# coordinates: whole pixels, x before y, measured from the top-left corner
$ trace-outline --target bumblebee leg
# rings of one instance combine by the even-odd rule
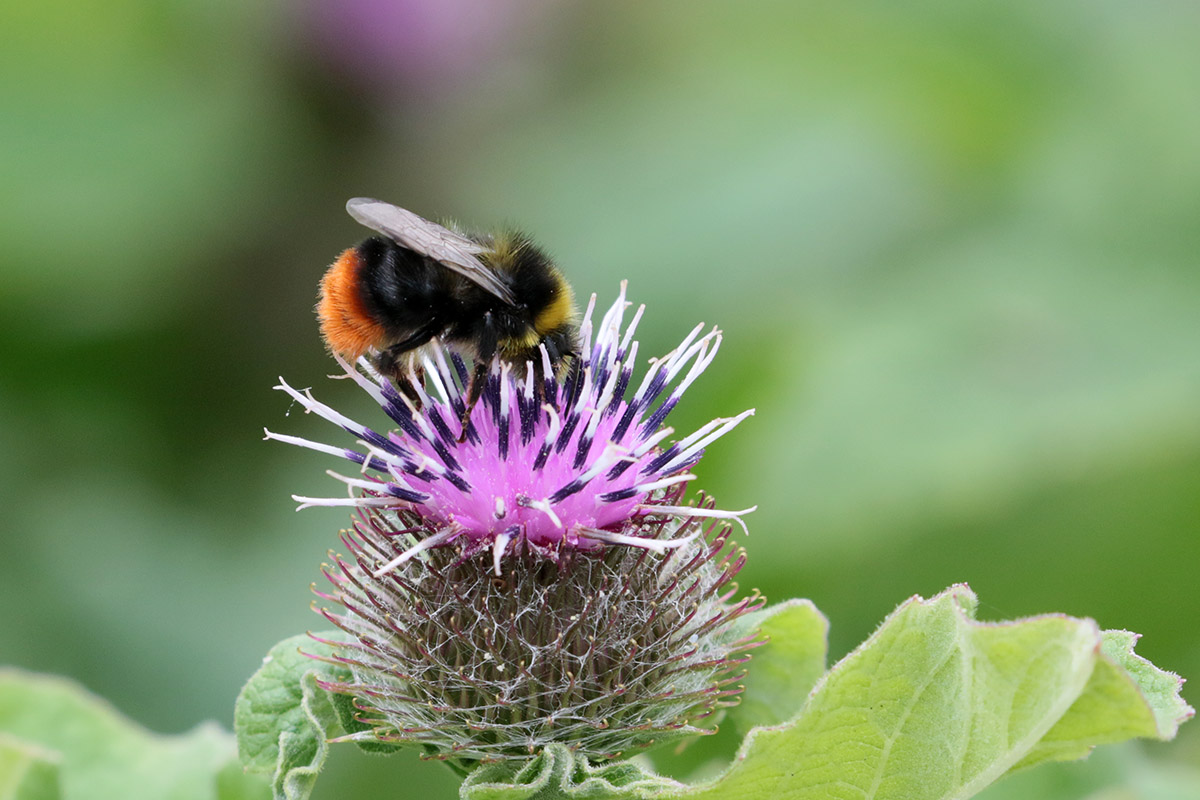
[[[490,364],[490,359],[487,363],[482,361],[476,363],[468,384],[464,409],[460,418],[461,432],[458,442],[463,443],[467,437],[470,418],[474,408],[480,398],[487,381]]]
[[[394,347],[389,347],[370,358],[372,364],[379,373],[393,382],[399,392],[412,403],[416,410],[420,410],[422,404],[419,393],[414,384],[424,380],[424,369],[409,357],[411,350],[405,350]]]
[[[460,418],[461,433],[458,442],[466,441],[471,415],[486,385],[489,371],[496,354],[498,338],[494,329],[491,312],[487,312],[482,328],[483,334],[480,338],[473,371],[466,388],[464,408]]]
[[[373,355],[369,356],[369,360],[374,368],[383,376],[392,380],[397,381],[401,380],[403,372],[400,366],[400,361],[399,354],[394,352],[389,348]]]
[[[399,392],[412,403],[413,409],[420,411],[423,405],[418,387],[424,386],[425,374],[424,367],[414,362],[411,366],[411,371],[406,371],[403,378],[396,380],[396,385]]]
[[[540,405],[546,402],[546,379],[544,367],[540,359],[535,359],[532,364],[532,369],[530,379],[533,383],[536,401]]]
[[[372,357],[371,362],[380,374],[392,380],[400,392],[413,403],[415,408],[419,410],[421,406],[420,396],[414,385],[414,380],[420,384],[424,379],[424,369],[412,357],[413,351],[428,343],[441,329],[441,325],[430,325],[405,339],[389,346]]]
[[[583,379],[581,359],[576,358],[560,360],[556,367],[556,378],[563,378],[562,397],[562,407],[569,407],[575,403],[582,390]]]

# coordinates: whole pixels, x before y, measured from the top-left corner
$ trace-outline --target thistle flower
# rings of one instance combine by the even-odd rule
[[[501,557],[515,541],[548,556],[569,548],[596,550],[607,544],[633,545],[661,552],[684,542],[631,533],[630,521],[679,518],[739,519],[754,508],[734,512],[677,504],[670,490],[696,477],[687,471],[699,461],[706,447],[754,412],[714,420],[666,449],[657,447],[675,432],[662,424],[685,391],[717,355],[722,335],[715,329],[701,337],[702,325],[696,326],[676,349],[652,363],[633,396],[626,400],[639,346],[632,336],[645,308],[641,305],[624,331],[625,283],[616,301],[603,317],[592,345],[594,295],[581,326],[583,357],[564,384],[548,376],[536,387],[537,374],[552,376],[547,356],[540,372],[528,364],[523,378],[514,377],[510,364],[496,364],[471,420],[464,443],[456,428],[463,409],[467,367],[457,355],[437,346],[422,357],[422,365],[435,393],[430,396],[414,372],[412,384],[420,400],[420,407],[360,360],[361,372],[338,358],[345,372],[373,397],[400,430],[383,434],[357,423],[281,380],[280,387],[304,407],[358,437],[363,450],[345,449],[266,431],[266,437],[337,455],[362,466],[360,478],[329,473],[352,488],[348,498],[294,497],[301,505],[407,509],[417,514],[422,522],[420,540],[376,570],[377,577],[427,549],[462,542],[465,558],[492,547],[495,574],[501,575]]]
[[[327,641],[348,678],[323,684],[327,689],[353,696],[364,728],[346,740],[420,743],[428,756],[462,764],[528,757],[552,742],[563,743],[596,762],[687,734],[711,733],[722,708],[735,702],[749,649],[760,643],[755,632],[736,629],[730,623],[765,602],[756,593],[735,603],[735,577],[746,557],[730,540],[730,524],[749,511],[722,511],[703,495],[690,506],[682,500],[705,447],[753,412],[713,421],[673,444],[663,421],[717,353],[721,333],[694,328],[676,350],[654,361],[630,396],[638,345],[632,338],[644,305],[623,329],[626,285],[593,333],[594,296],[581,326],[582,357],[564,382],[528,364],[519,377],[507,363],[495,367],[465,434],[458,430],[468,370],[457,356],[437,346],[421,358],[432,392],[413,374],[415,403],[360,361],[361,371],[343,362],[344,371],[375,399],[399,429],[385,434],[362,426],[283,382],[280,387],[300,404],[358,437],[361,449],[345,449],[268,432],[268,437],[343,457],[361,466],[359,477],[338,476],[351,490],[349,498],[296,498],[303,506],[354,506],[359,517],[341,537],[349,556],[334,556],[324,571],[333,588],[316,594],[338,607],[316,609],[350,637],[347,642]]]

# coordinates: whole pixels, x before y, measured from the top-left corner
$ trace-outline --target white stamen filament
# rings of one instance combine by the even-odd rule
[[[677,539],[661,540],[616,533],[593,528],[579,528],[579,532],[583,537],[609,543],[640,547],[662,555],[668,550],[683,546],[700,536],[703,530],[697,530],[685,537]]]
[[[539,350],[541,355],[543,370],[543,377],[553,377],[554,373],[553,367],[547,349],[544,344],[539,346]]]
[[[579,392],[575,402],[575,406],[571,410],[576,413],[582,414],[591,399],[590,396],[592,389],[592,369],[590,365],[582,369],[582,377],[583,381],[582,388]]]
[[[615,367],[610,370],[610,374],[600,398],[594,408],[590,409],[591,415],[585,433],[586,438],[593,439],[603,415],[599,412],[606,408],[611,401],[615,391],[615,387],[621,373],[619,362]]]
[[[508,419],[510,412],[510,396],[514,391],[513,383],[509,378],[511,371],[511,365],[506,362],[502,364],[500,374],[500,415],[501,419]]]
[[[429,405],[429,393],[425,391],[425,379],[417,376],[417,365],[410,359],[404,370],[408,373],[408,384],[417,394],[420,399],[421,408],[427,408]],[[407,392],[400,392],[400,397],[404,399],[404,403],[415,417],[418,412]]]
[[[625,293],[627,286],[627,281],[622,280],[617,298],[605,313],[600,326],[597,344],[603,342],[607,343],[611,341],[615,343],[616,338],[619,333],[621,321],[625,310],[629,304],[625,299]]]
[[[678,384],[672,393],[672,399],[677,400],[681,396],[700,374],[704,372],[714,359],[720,347],[723,337],[717,330],[705,340],[711,339],[711,348],[705,348],[689,370],[683,381]]]
[[[755,409],[750,409],[733,418],[723,418],[714,420],[680,443],[683,449],[658,471],[662,473],[668,473],[678,465],[684,463],[694,454],[730,431],[746,418],[755,414]],[[718,423],[719,427],[712,432],[713,423]]]
[[[683,516],[728,519],[732,519],[740,525],[745,533],[749,535],[748,528],[740,517],[756,510],[758,505],[739,511],[725,511],[717,509],[707,509],[688,506],[677,506],[648,504],[638,505],[639,509],[650,513],[677,514]]]
[[[393,453],[385,452],[365,441],[358,442],[372,456],[386,463],[390,474],[397,475],[418,473],[427,471],[440,477],[448,473],[449,469],[420,450],[412,451],[405,449],[406,457],[400,457]],[[405,461],[411,461],[413,466],[410,470],[405,468]]]
[[[673,485],[686,482],[695,479],[695,475],[688,473],[678,475],[652,482],[641,484],[634,487],[638,493],[644,493],[667,487]]]
[[[324,444],[293,436],[274,433],[264,428],[264,440],[273,440],[310,449],[319,452],[344,458],[346,453],[346,449]]]
[[[375,367],[365,356],[360,356],[355,363],[369,379],[373,380],[378,384],[382,384],[385,380]]]
[[[412,400],[401,392],[401,398],[408,409],[410,413],[411,418],[427,441],[432,442],[437,441],[437,435],[426,417],[416,407]],[[423,402],[425,407],[428,407],[428,398],[426,394]]]
[[[645,440],[629,454],[635,459],[639,459],[657,445],[657,444],[671,435],[676,431],[671,427],[667,427],[661,429]]]
[[[623,369],[636,366],[636,362],[639,346],[639,342],[635,341],[628,350],[628,353],[623,362]],[[625,350],[624,345],[621,350]]]
[[[704,362],[700,369],[701,373],[708,364],[705,360],[710,342],[721,337],[721,331],[715,329],[692,345],[677,359],[673,362],[668,370],[666,383],[670,384],[689,361],[695,356],[697,364]]]
[[[548,429],[543,440],[543,446],[552,446],[555,442],[562,425],[561,418],[554,407],[549,404],[544,404],[541,409],[547,413],[549,420],[549,424]]]
[[[594,463],[589,469],[572,481],[578,480],[585,484],[589,482],[602,472],[628,456],[626,448],[615,443],[609,442]]]
[[[434,364],[427,354],[422,354],[422,365],[433,386],[435,392],[441,400],[443,405],[449,405],[450,397],[442,380],[438,365]]]
[[[582,341],[581,353],[587,354],[591,352],[592,316],[597,298],[597,294],[593,293],[590,298],[580,328],[580,337]]]
[[[527,502],[527,507],[543,512],[548,516],[555,527],[560,528],[564,527],[561,520],[551,506],[547,499],[532,501]]]
[[[664,360],[660,359],[650,358],[647,371],[633,396],[631,403],[641,404],[650,386],[653,379],[661,367]],[[633,363],[631,359],[630,363]]]
[[[326,474],[343,483],[350,487],[378,493],[387,491],[388,483],[354,478],[342,475],[332,470],[327,470]],[[389,482],[399,488],[410,491],[417,491],[405,482],[398,479]]]
[[[428,471],[436,475],[443,476],[449,471],[442,464],[425,453],[421,451],[416,451],[412,460],[414,472],[417,473]]]
[[[625,351],[629,348],[635,330],[646,308],[645,304],[641,304],[635,313],[627,328],[620,345],[620,350]],[[630,363],[634,363],[633,359],[631,358],[626,360]]]
[[[499,577],[502,575],[501,568],[501,559],[505,550],[513,537],[509,534],[501,533],[497,537],[493,545],[493,566],[495,576]]]
[[[451,540],[461,533],[461,530],[454,526],[449,526],[425,538],[399,556],[393,559],[372,573],[372,577],[379,578],[401,565],[422,551],[438,546]]]
[[[717,427],[729,421],[734,418],[715,418],[675,444],[683,451],[689,447],[700,438],[706,435]]]
[[[620,334],[620,327],[627,304],[622,294],[604,315],[597,340],[597,348],[605,353],[605,369],[612,369],[614,362],[619,356],[618,342]]]
[[[339,354],[335,352],[333,355],[336,361],[342,368],[347,376],[354,380],[356,384],[370,395],[379,405],[383,406],[387,402],[378,384],[370,380],[361,373],[350,364]],[[359,359],[364,362],[367,359]]]
[[[297,511],[313,507],[333,507],[342,506],[365,507],[393,507],[412,504],[394,497],[361,497],[335,498],[320,498],[292,495],[292,499],[298,503]]]
[[[441,347],[434,347],[433,352],[438,366],[437,373],[446,376],[445,387],[450,396],[451,400],[456,399],[462,395],[454,378],[454,374],[447,359],[445,348]]]
[[[311,391],[300,392],[289,385],[280,377],[281,384],[276,388],[284,391],[308,411],[315,413],[319,416],[354,433],[359,437],[366,438],[370,431],[364,426],[351,420],[330,407],[316,400],[311,395]]]
[[[694,340],[698,336],[705,326],[705,323],[699,323],[694,327],[679,345],[660,359],[660,362],[669,369],[674,366],[676,362],[682,358],[683,353],[691,347]]]

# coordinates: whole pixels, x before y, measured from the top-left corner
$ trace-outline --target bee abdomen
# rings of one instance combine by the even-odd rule
[[[325,273],[320,284],[320,298],[316,308],[322,333],[330,349],[350,361],[354,361],[386,337],[385,329],[370,311],[361,290],[360,273],[362,262],[358,248],[350,248],[343,252]]]
[[[371,237],[357,247],[360,263],[358,277],[364,309],[382,327],[388,339],[395,340],[405,339],[417,331],[439,328],[446,315],[453,297],[453,285],[457,277],[443,266],[422,255],[379,237]]]

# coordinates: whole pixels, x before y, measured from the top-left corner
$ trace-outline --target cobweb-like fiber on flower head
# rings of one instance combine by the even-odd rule
[[[733,603],[734,581],[746,554],[729,540],[730,528],[715,522],[668,553],[656,554],[645,548],[608,547],[598,553],[568,548],[553,561],[527,549],[512,553],[501,579],[439,547],[378,577],[373,567],[395,550],[395,525],[386,512],[370,509],[342,539],[350,557],[335,556],[325,570],[333,588],[316,594],[340,607],[316,610],[350,637],[348,642],[313,637],[333,647],[334,655],[320,657],[346,674],[345,679],[323,682],[324,688],[353,697],[361,730],[342,737],[352,741],[420,744],[427,756],[463,764],[528,758],[552,743],[563,744],[594,762],[621,757],[689,735],[713,733],[722,709],[737,702],[749,650],[764,642],[753,628],[739,629],[731,623],[765,604],[757,593]],[[641,534],[654,539],[702,527],[698,519],[674,520],[667,525],[645,522]]]
[[[597,327],[593,325],[594,295],[581,326],[582,354],[564,382],[557,380],[543,348],[541,365],[494,364],[463,441],[458,421],[464,409],[468,370],[457,354],[436,343],[421,353],[418,360],[430,388],[414,372],[412,384],[420,402],[412,402],[362,360],[358,368],[339,360],[347,374],[375,399],[397,429],[384,433],[362,425],[282,381],[279,387],[304,407],[358,437],[360,449],[341,448],[267,431],[267,437],[340,456],[361,466],[357,478],[332,474],[350,487],[349,498],[295,497],[301,504],[412,511],[419,520],[417,543],[380,568],[381,573],[427,549],[456,543],[466,557],[491,547],[497,575],[503,554],[514,544],[551,557],[565,549],[597,550],[608,544],[635,545],[662,553],[682,542],[636,534],[639,523],[652,519],[713,517],[739,520],[743,513],[678,504],[679,493],[671,489],[687,484],[706,447],[754,412],[713,420],[688,436],[664,446],[675,431],[662,425],[687,389],[715,358],[722,337],[697,325],[674,350],[651,364],[634,389],[638,344],[632,336],[645,308],[641,306],[626,325],[625,283]]]

